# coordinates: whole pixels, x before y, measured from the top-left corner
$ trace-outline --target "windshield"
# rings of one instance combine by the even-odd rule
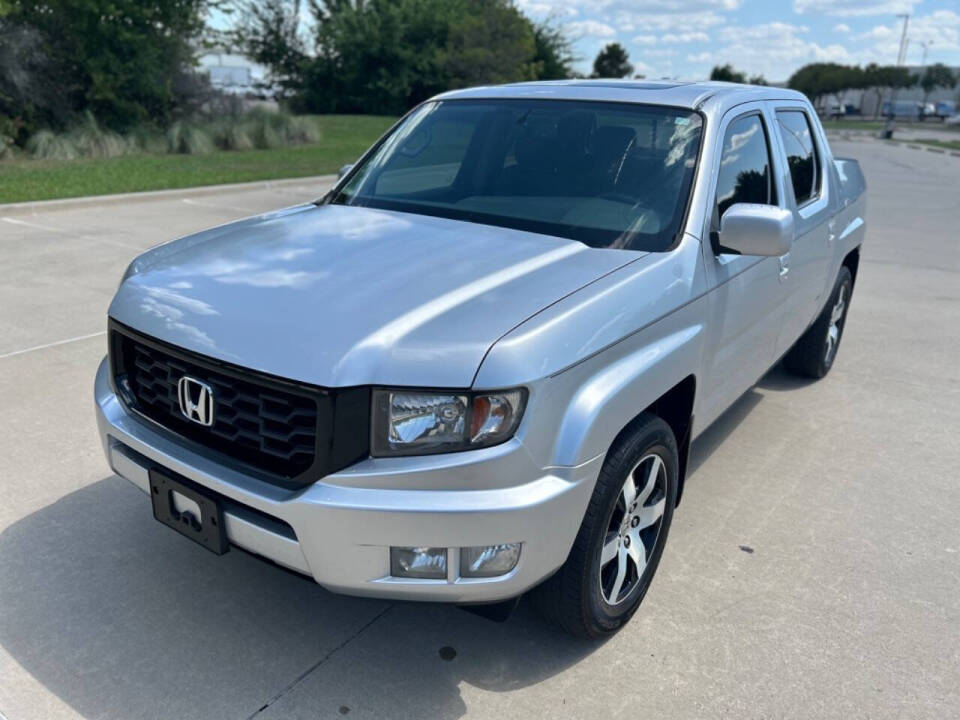
[[[701,118],[694,111],[635,104],[513,99],[505,100],[456,100],[425,103],[410,114],[354,173],[342,189],[328,200],[332,203],[370,207],[456,219],[535,232],[577,240],[593,247],[664,251],[673,246],[683,220],[700,144]]]

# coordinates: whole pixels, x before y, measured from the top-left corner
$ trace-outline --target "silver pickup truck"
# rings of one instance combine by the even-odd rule
[[[111,468],[150,495],[155,518],[218,554],[237,546],[313,578],[331,591],[368,596],[503,607],[527,591],[546,615],[579,636],[613,633],[634,614],[654,576],[683,487],[691,441],[782,357],[788,370],[819,379],[831,369],[843,331],[864,236],[864,181],[856,161],[835,159],[815,113],[804,96],[788,90],[719,83],[568,81],[470,89],[440,95],[410,111],[318,201],[210,229],[154,248],[132,261],[109,309],[109,354],[97,371],[95,397],[101,439]]]

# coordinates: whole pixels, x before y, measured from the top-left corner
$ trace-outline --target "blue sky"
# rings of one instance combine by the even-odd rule
[[[940,62],[960,67],[960,0],[516,0],[518,6],[535,19],[550,18],[565,29],[579,58],[578,69],[588,73],[598,49],[615,40],[625,46],[637,71],[651,78],[703,79],[715,64],[730,63],[749,74],[762,74],[770,81],[785,81],[794,70],[808,62],[820,62],[896,64],[903,20],[895,15],[909,12],[907,65],[920,65],[924,43],[928,43],[927,62]]]

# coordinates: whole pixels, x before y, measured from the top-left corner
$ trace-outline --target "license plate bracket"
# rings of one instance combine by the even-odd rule
[[[187,481],[176,479],[157,469],[150,469],[148,474],[154,516],[156,520],[170,527],[218,555],[222,555],[230,549],[226,536],[222,508],[215,498],[205,493],[194,484]],[[175,499],[175,493],[191,501],[199,508],[200,518],[195,517],[195,512],[177,510]]]

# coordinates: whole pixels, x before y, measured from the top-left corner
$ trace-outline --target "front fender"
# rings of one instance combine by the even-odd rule
[[[641,412],[657,401],[659,397],[692,373],[700,355],[702,325],[695,324],[677,329],[648,343],[628,343],[637,346],[625,350],[621,357],[600,368],[575,391],[563,417],[553,451],[553,463],[560,466],[575,466],[606,452],[620,431]]]
[[[475,379],[474,388],[479,389],[525,385],[532,390],[526,418],[521,428],[522,440],[540,466],[576,466],[605,453],[621,429],[646,408],[688,376],[700,376],[706,296],[699,242],[688,234],[673,252],[653,253],[623,267],[553,304],[500,339],[488,352]]]

